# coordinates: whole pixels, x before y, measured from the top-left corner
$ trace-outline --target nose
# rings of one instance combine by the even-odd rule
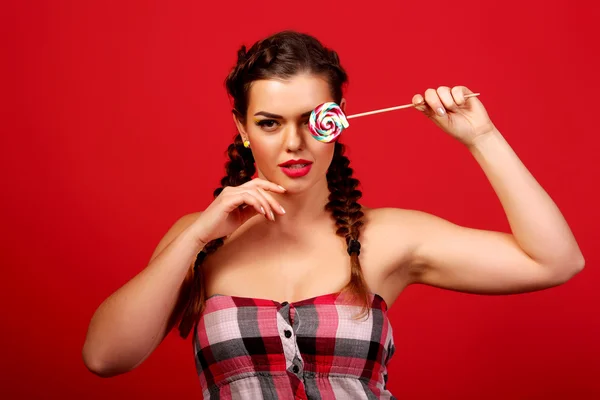
[[[301,128],[295,124],[290,124],[287,128],[285,132],[284,140],[285,140],[286,151],[291,152],[296,152],[303,149],[304,145],[304,140],[303,133]]]

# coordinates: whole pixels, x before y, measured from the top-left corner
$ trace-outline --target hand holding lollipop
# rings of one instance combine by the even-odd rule
[[[409,104],[382,109],[346,116],[339,106],[333,102],[326,102],[316,107],[312,112],[309,119],[309,129],[312,135],[316,140],[327,143],[336,140],[343,131],[349,127],[348,119],[391,111],[407,108],[415,107],[421,111],[425,111],[426,104],[419,103],[415,104]],[[479,96],[480,93],[469,93],[462,96],[465,100],[472,97]]]

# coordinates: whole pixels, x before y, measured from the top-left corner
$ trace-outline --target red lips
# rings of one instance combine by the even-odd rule
[[[307,160],[302,159],[294,160],[292,159],[278,165],[278,166],[283,167],[300,164],[312,164],[312,162]]]

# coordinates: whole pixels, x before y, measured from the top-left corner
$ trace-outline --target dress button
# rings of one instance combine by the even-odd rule
[[[298,373],[299,371],[299,367],[296,365],[293,366],[293,371],[294,373]]]
[[[286,331],[285,329],[284,334],[286,338],[290,338],[292,335],[291,331],[287,330]]]

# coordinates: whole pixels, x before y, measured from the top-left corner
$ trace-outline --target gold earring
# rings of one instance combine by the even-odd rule
[[[250,146],[250,141],[248,140],[244,140],[243,144],[245,148],[249,148]]]

